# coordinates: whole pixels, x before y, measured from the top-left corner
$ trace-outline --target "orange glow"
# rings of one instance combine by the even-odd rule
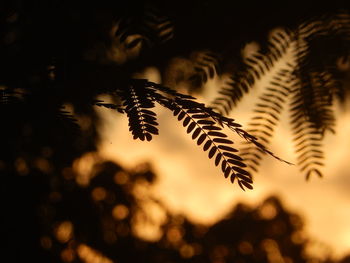
[[[120,171],[116,173],[114,177],[114,182],[117,184],[122,185],[127,183],[129,179],[129,175],[126,173],[122,171]]]
[[[77,253],[81,260],[86,263],[112,263],[114,262],[99,252],[84,244],[80,244],[77,249]]]
[[[72,262],[75,258],[75,251],[73,249],[69,248],[66,248],[61,251],[61,258],[63,262]]]
[[[41,172],[46,173],[50,173],[52,169],[51,165],[48,160],[47,160],[43,158],[38,158],[35,160],[35,164],[36,168],[38,168]]]
[[[300,244],[306,241],[305,237],[303,236],[306,235],[302,232],[298,231],[296,233],[295,231],[292,235],[292,242],[296,244]]]
[[[87,153],[78,159],[74,161],[73,166],[73,170],[76,174],[76,182],[81,186],[87,186],[94,175],[93,170],[95,163],[99,161],[99,157],[94,153]]]
[[[182,246],[181,245],[180,252],[181,256],[184,258],[190,258],[194,256],[195,252],[195,250],[193,246],[187,244]]]
[[[166,236],[168,241],[172,243],[177,243],[182,240],[183,233],[181,229],[177,227],[172,227],[167,231]]]
[[[56,238],[59,242],[64,243],[68,242],[73,236],[73,224],[69,221],[63,221],[57,225],[54,232]]]
[[[151,241],[155,241],[159,239],[163,232],[160,226],[165,222],[166,216],[164,210],[156,203],[151,200],[147,200],[148,196],[143,196],[144,199],[139,201],[139,204],[143,207],[144,211],[140,211],[135,214],[132,220],[133,222],[133,233],[140,238]]]
[[[276,209],[274,205],[270,203],[265,203],[267,204],[263,204],[259,211],[259,215],[262,216],[260,217],[266,220],[270,220],[274,218],[275,217],[277,213]]]
[[[243,192],[223,178],[220,170],[207,158],[207,154],[197,147],[177,120],[167,111],[156,107],[160,129],[160,136],[155,136],[150,144],[134,140],[127,130],[119,127],[128,127],[127,117],[118,115],[111,111],[100,108],[96,109],[104,121],[104,126],[100,129],[103,139],[99,147],[99,152],[104,158],[113,160],[128,168],[133,168],[135,164],[149,161],[152,165],[159,178],[151,191],[154,196],[162,201],[172,213],[184,213],[189,219],[201,224],[213,224],[227,213],[239,202],[244,202],[250,205],[259,205],[261,201],[272,194],[277,194],[288,209],[301,215],[305,223],[303,235],[324,243],[331,247],[335,258],[342,256],[350,251],[350,226],[348,222],[350,217],[349,173],[350,169],[348,144],[350,131],[350,114],[342,112],[339,106],[336,106],[337,121],[336,136],[327,135],[325,140],[326,164],[323,179],[313,178],[306,184],[305,179],[296,166],[290,166],[265,156],[259,173],[254,176],[254,191]],[[289,129],[290,125],[286,120],[289,112],[285,111],[282,117],[282,123],[276,129],[270,148],[277,155],[284,159],[295,163],[295,158],[292,137]],[[245,127],[252,116],[251,110],[262,90],[269,82],[269,75],[257,82],[251,93],[247,95],[233,112],[231,116]],[[222,86],[225,78],[214,80],[204,91],[201,101],[209,103],[217,91],[216,86]],[[268,205],[262,206],[259,215],[267,220],[275,217],[276,208]],[[292,223],[296,226],[300,226],[301,222],[297,217],[291,217]],[[324,255],[325,249],[317,249],[311,255]],[[253,43],[249,48],[255,51],[258,47]],[[272,231],[283,231],[282,225]],[[282,66],[286,62],[281,61],[275,65]],[[139,197],[145,196],[143,191],[139,191]],[[149,78],[141,75],[137,77]],[[286,57],[291,55],[287,52]]]
[[[145,200],[148,195],[149,197],[149,187],[148,183],[144,180],[142,179],[138,179],[138,183],[134,186],[133,193],[135,196],[137,198],[141,200]]]
[[[105,199],[107,195],[107,193],[105,189],[106,188],[101,187],[97,187],[92,190],[91,195],[93,199],[93,200],[97,201],[101,201]]]
[[[78,123],[82,130],[84,131],[85,130],[89,130],[87,129],[91,128],[92,122],[91,118],[88,116],[81,116],[81,115],[79,116],[75,115]]]
[[[266,239],[262,241],[262,245],[265,250],[267,253],[268,261],[271,263],[285,263],[285,262],[280,252],[278,245],[276,241],[271,239]]]
[[[17,158],[19,159],[16,159],[15,163],[15,167],[18,173],[19,174],[23,176],[28,174],[29,172],[29,168],[25,160],[21,158]]]
[[[121,205],[117,205],[113,208],[112,213],[112,215],[115,219],[120,220],[122,220],[126,218],[129,214],[129,209],[124,205],[119,204]]]

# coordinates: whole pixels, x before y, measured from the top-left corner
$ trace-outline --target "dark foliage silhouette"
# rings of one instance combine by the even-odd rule
[[[5,29],[16,36],[10,43],[4,43],[4,56],[8,58],[3,61],[3,103],[7,105],[11,102],[10,96],[17,88],[23,95],[19,102],[43,107],[45,102],[53,112],[57,111],[57,116],[73,124],[75,120],[61,109],[64,103],[70,103],[78,114],[86,116],[91,119],[92,126],[89,132],[97,135],[94,128],[98,121],[91,105],[102,106],[117,110],[121,113],[126,113],[129,119],[129,128],[134,138],[149,141],[158,133],[156,115],[153,109],[156,103],[174,112],[180,121],[186,115],[184,126],[188,125],[187,134],[196,128],[191,138],[195,139],[199,134],[198,145],[206,140],[204,148],[205,152],[210,147],[209,158],[215,157],[215,165],[221,165],[225,177],[230,177],[232,184],[236,177],[239,187],[252,189],[252,181],[250,173],[244,169],[245,165],[243,159],[231,153],[236,150],[226,144],[233,144],[224,133],[217,132],[222,128],[213,125],[226,126],[257,147],[262,151],[278,158],[263,145],[257,141],[257,138],[248,134],[232,119],[224,117],[202,104],[196,102],[194,97],[181,94],[164,86],[140,79],[135,79],[131,76],[138,69],[147,65],[150,55],[154,53],[154,47],[172,37],[172,23],[151,8],[137,9],[125,14],[112,8],[113,12],[98,5],[93,14],[85,13],[80,14],[74,9],[61,19],[56,9],[67,12],[67,6],[56,3],[52,6],[44,6],[47,13],[40,13],[34,8],[25,14],[9,8],[5,21]],[[205,81],[206,72],[203,68],[207,68],[209,77],[213,77],[217,62],[213,56],[208,52],[194,58],[196,74]],[[22,72],[14,66],[19,63],[27,63],[28,60],[38,61],[29,79],[26,69]],[[74,31],[86,22],[95,22],[95,28],[74,36]],[[116,101],[120,101],[121,105],[96,100],[96,95],[107,93]],[[17,30],[31,29],[28,39],[19,39],[23,35],[10,30],[13,26]],[[39,24],[46,19],[52,23],[53,30]],[[64,34],[57,36],[54,29],[64,26]],[[22,20],[28,23],[29,28],[17,26]],[[5,51],[17,45],[22,45],[19,49]],[[68,44],[63,40],[70,37],[72,42]],[[21,75],[19,84],[13,80]],[[104,35],[105,39],[100,37],[105,32],[112,36]],[[210,122],[210,125],[203,125],[203,121]],[[84,99],[79,95],[84,92]]]
[[[150,262],[211,262],[221,260],[239,262],[268,262],[277,257],[284,261],[303,262],[309,262],[313,257],[305,255],[305,250],[310,241],[302,235],[303,224],[302,219],[297,215],[286,210],[277,197],[269,197],[257,207],[253,208],[243,204],[238,204],[225,218],[211,226],[199,225],[187,220],[183,215],[171,215],[162,203],[145,195],[137,195],[135,189],[140,186],[148,186],[154,183],[157,178],[148,165],[142,165],[129,171],[110,161],[96,161],[90,176],[94,175],[87,186],[83,188],[77,184],[78,175],[72,170],[66,171],[64,176],[58,177],[49,191],[44,193],[39,202],[37,243],[24,244],[29,240],[22,241],[24,246],[31,250],[30,254],[22,255],[15,253],[11,257],[20,262],[36,251],[41,251],[40,258],[43,262]],[[142,238],[136,228],[138,224],[147,221],[154,227],[160,227],[162,233],[156,241],[148,241]],[[157,225],[149,215],[143,204],[145,200],[150,201],[164,211],[165,217],[161,225]],[[33,234],[29,228],[21,230],[23,234]],[[24,251],[18,245],[12,244],[16,251]],[[333,262],[327,259],[323,262]],[[19,242],[16,238],[12,242]],[[19,224],[24,222],[15,222]]]
[[[335,120],[332,105],[335,98],[345,99],[347,91],[341,84],[343,76],[336,64],[349,58],[349,17],[346,3],[334,2],[332,7],[319,5],[316,9],[308,4],[288,3],[277,12],[268,4],[257,4],[262,8],[251,9],[250,3],[235,4],[230,1],[169,1],[148,1],[140,4],[133,1],[117,2],[111,4],[101,1],[91,4],[78,1],[38,1],[30,2],[14,0],[0,3],[0,114],[1,120],[0,139],[1,202],[3,211],[1,233],[6,242],[2,255],[16,262],[25,262],[32,258],[38,262],[90,262],[91,258],[104,258],[105,262],[183,262],[229,261],[242,262],[269,262],[273,252],[297,262],[308,261],[302,253],[307,241],[296,238],[301,228],[298,217],[285,211],[276,198],[267,199],[266,204],[271,207],[274,216],[260,214],[260,210],[239,206],[227,218],[211,227],[198,226],[184,218],[169,214],[158,200],[151,200],[167,213],[160,240],[153,242],[142,240],[134,230],[138,217],[147,217],[140,199],[133,191],[139,184],[148,186],[154,181],[154,174],[148,169],[128,172],[113,162],[98,162],[93,174],[84,174],[91,179],[89,184],[82,187],[73,166],[84,154],[95,151],[100,138],[97,129],[101,121],[94,110],[95,106],[105,107],[127,116],[131,135],[136,139],[150,141],[160,130],[154,108],[156,104],[171,111],[192,138],[221,169],[225,177],[238,184],[243,189],[252,189],[252,176],[249,169],[256,170],[264,153],[281,160],[267,148],[283,108],[289,103],[299,165],[309,178],[314,173],[320,175],[323,156],[321,144],[325,132],[333,132]],[[209,107],[199,102],[192,96],[180,93],[175,87],[135,78],[135,74],[150,66],[157,67],[164,80],[174,78],[173,83],[187,83],[190,92],[200,92],[203,85],[209,80],[229,73],[232,79],[218,91],[218,96]],[[272,74],[271,81],[256,105],[254,118],[247,132],[234,119],[225,116],[256,83],[268,74]],[[247,146],[239,152],[224,132],[225,126],[248,142]],[[261,44],[260,50],[246,57],[240,55],[243,45],[253,40]],[[168,62],[180,57],[187,66],[174,73]],[[289,54],[293,57],[274,73],[275,66]],[[108,94],[112,101],[99,100],[99,94]],[[281,27],[267,40],[268,31],[277,27]]]
[[[208,155],[211,159],[215,154],[215,165],[221,164],[225,177],[230,176],[232,182],[239,176],[238,184],[243,188],[252,188],[252,178],[249,170],[257,171],[262,155],[267,153],[276,157],[267,147],[288,96],[292,97],[290,103],[291,118],[298,157],[298,163],[308,179],[312,173],[322,176],[318,166],[323,165],[322,139],[325,132],[334,130],[335,121],[332,107],[333,99],[346,91],[340,83],[340,73],[335,66],[339,59],[348,57],[349,17],[346,10],[328,15],[306,17],[293,25],[273,33],[266,43],[262,42],[262,49],[237,61],[237,56],[223,58],[218,51],[191,52],[190,58],[193,71],[185,80],[191,82],[191,86],[200,86],[216,75],[229,72],[228,67],[234,68],[229,86],[219,91],[220,96],[213,101],[213,109],[192,102],[178,106],[179,102],[196,100],[192,97],[181,94],[161,85],[133,78],[133,73],[152,64],[161,67],[170,57],[184,52],[180,47],[166,55],[168,42],[176,45],[181,39],[170,40],[176,37],[173,20],[180,24],[181,17],[171,19],[165,12],[170,10],[165,7],[163,12],[153,4],[142,4],[132,9],[130,4],[112,6],[108,9],[101,3],[95,6],[87,6],[87,12],[82,12],[73,5],[69,6],[56,2],[42,6],[46,12],[40,12],[34,7],[24,5],[21,10],[21,0],[8,8],[3,16],[5,36],[3,43],[3,102],[9,103],[9,96],[16,88],[25,93],[23,101],[46,101],[54,111],[58,111],[62,119],[74,120],[62,112],[61,108],[64,103],[71,103],[78,113],[92,117],[93,126],[98,124],[91,105],[105,106],[127,114],[129,121],[129,129],[135,139],[150,141],[158,132],[154,102],[173,111],[180,121],[187,113],[184,124],[189,134],[195,128],[192,138],[200,145],[208,136],[204,151],[212,143],[230,144],[225,135],[217,131],[204,132],[194,116],[210,119],[220,126],[226,125],[247,140],[248,145],[244,148],[240,159],[226,159],[230,153],[221,151],[228,145],[212,145]],[[254,85],[258,79],[273,71],[276,63],[290,53],[291,57],[284,67],[276,72],[254,110],[256,114],[251,123],[251,135],[238,128],[237,124],[216,112],[228,112]],[[120,101],[121,105],[96,100],[96,95],[107,93],[116,101]],[[81,31],[87,23],[93,23],[93,27]],[[30,79],[25,67],[32,67]],[[24,68],[17,69],[16,64],[25,64]],[[47,26],[42,26],[41,21],[47,21]],[[29,65],[31,60],[36,61],[34,66]],[[186,112],[181,110],[186,105]],[[79,96],[83,91],[84,97]]]
[[[249,132],[261,140],[266,147],[269,143],[275,127],[279,120],[285,104],[289,104],[290,116],[295,144],[295,150],[298,156],[298,163],[301,171],[305,173],[307,179],[313,174],[323,177],[319,167],[323,165],[322,141],[326,132],[334,133],[335,120],[333,105],[336,99],[343,101],[348,87],[341,84],[342,72],[339,67],[339,61],[349,57],[349,14],[347,10],[314,17],[302,22],[293,28],[289,28],[278,30],[271,35],[269,41],[263,46],[262,50],[248,56],[243,63],[243,69],[233,73],[232,81],[218,93],[222,95],[213,101],[213,105],[218,109],[227,112],[242,98],[243,94],[250,91],[258,79],[272,71],[275,64],[283,59],[286,61],[284,66],[276,71],[270,79],[269,85],[265,88],[266,92],[261,95],[254,111],[255,115],[250,124]],[[256,172],[263,154],[257,149],[249,146],[244,149],[243,155],[248,162],[248,166]]]

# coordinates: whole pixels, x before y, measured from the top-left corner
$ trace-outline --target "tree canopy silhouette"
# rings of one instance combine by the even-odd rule
[[[79,175],[72,170],[66,170],[63,176],[58,177],[50,183],[46,175],[37,174],[34,182],[13,182],[13,189],[18,189],[20,185],[25,195],[36,195],[35,207],[30,198],[23,198],[11,212],[11,222],[7,222],[6,226],[12,226],[7,231],[7,246],[3,256],[8,256],[14,262],[26,262],[29,257],[39,262],[199,262],[233,261],[238,262],[270,262],[278,258],[286,262],[309,262],[316,259],[305,251],[312,242],[303,234],[303,221],[300,216],[285,209],[278,197],[270,196],[257,207],[251,207],[241,203],[236,205],[223,219],[210,226],[193,223],[183,215],[170,213],[161,201],[144,194],[137,194],[137,188],[151,185],[158,179],[147,163],[128,170],[111,161],[101,161],[97,158],[89,175],[91,179],[87,187],[79,186]],[[148,224],[159,231],[159,238],[148,240],[142,236],[142,229],[137,227]],[[148,212],[145,203],[158,207],[163,212],[163,220],[157,220]],[[344,256],[344,260],[333,261],[329,258],[317,261],[326,263],[347,262]],[[42,182],[38,188],[38,181]]]

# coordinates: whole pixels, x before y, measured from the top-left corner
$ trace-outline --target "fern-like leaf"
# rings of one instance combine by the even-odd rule
[[[290,107],[291,107],[291,117],[292,129],[294,136],[293,140],[295,141],[296,152],[298,156],[298,165],[301,171],[306,173],[306,179],[309,179],[312,174],[314,173],[321,177],[322,175],[320,168],[323,164],[322,160],[324,157],[322,147],[322,136],[319,128],[312,122],[308,118],[308,116],[304,110],[304,98],[305,94],[301,93],[298,87],[292,91],[293,96]]]
[[[244,94],[249,92],[257,80],[269,72],[276,62],[278,61],[286,54],[291,42],[292,33],[287,30],[275,32],[271,37],[267,45],[267,52],[263,53],[259,52],[254,53],[245,58],[241,66],[242,69],[237,72],[234,72],[229,81],[226,82],[224,87],[219,91],[219,95],[211,104],[214,109],[220,113],[228,114],[232,109],[242,98]]]
[[[153,135],[158,134],[156,115],[152,110],[155,101],[165,108],[170,109],[187,130],[187,132],[198,145],[203,145],[203,150],[208,152],[209,159],[213,158],[216,166],[220,165],[225,177],[230,177],[232,184],[236,179],[239,186],[243,189],[252,189],[252,176],[247,170],[242,158],[235,153],[239,151],[232,146],[232,142],[223,131],[223,127],[226,126],[246,140],[252,143],[262,151],[271,155],[280,160],[284,161],[276,156],[262,144],[258,142],[257,138],[242,129],[240,124],[236,123],[233,119],[225,117],[201,103],[196,102],[192,96],[181,94],[171,89],[155,83],[150,82],[144,79],[132,79],[126,89],[118,89],[117,93],[121,98],[123,102],[123,106],[102,102],[104,101],[95,101],[94,104],[100,106],[116,110],[122,113],[126,113],[129,119],[129,130],[133,133],[134,139],[151,140]]]
[[[153,39],[153,42],[160,42],[158,43],[163,44],[166,42],[170,40],[174,37],[174,25],[170,18],[161,13],[161,12],[154,7],[148,6],[150,7],[146,8],[143,20],[143,29],[145,33]]]
[[[263,152],[270,155],[275,158],[279,160],[288,164],[293,164],[284,160],[277,156],[273,153],[264,145],[258,141],[258,138],[243,130],[241,125],[231,118],[225,117],[220,114],[216,112],[211,108],[207,107],[203,104],[192,100],[182,99],[177,99],[176,102],[181,105],[185,108],[196,109],[208,114],[208,118],[209,117],[222,127],[226,126],[231,130],[243,138],[248,142],[253,144]]]
[[[111,103],[107,103],[101,100],[97,100],[93,102],[93,106],[94,105],[107,108],[110,109],[112,109],[118,111],[120,113],[126,113],[125,108],[125,107]]]
[[[154,106],[154,103],[148,92],[149,92],[148,87],[144,86],[144,80],[133,80],[130,84],[128,88],[120,92],[127,115],[129,119],[129,129],[132,133],[134,139],[146,140],[149,141],[152,139],[152,135],[157,135],[158,133],[156,118],[156,114],[151,110]]]
[[[267,87],[265,92],[259,97],[259,101],[254,110],[255,114],[251,121],[248,125],[249,129],[247,131],[259,139],[266,148],[270,142],[270,140],[274,133],[274,129],[280,120],[280,116],[289,93],[291,89],[287,85],[291,77],[291,72],[287,69],[281,69],[272,79],[269,86]],[[242,156],[246,162],[249,168],[256,172],[257,172],[264,152],[259,148],[249,145],[242,149]]]
[[[238,184],[243,190],[248,189],[253,189],[252,183],[253,183],[250,173],[243,168],[247,167],[244,163],[242,158],[232,152],[237,152],[237,150],[230,145],[234,144],[231,140],[227,139],[227,135],[224,134],[221,127],[217,126],[216,122],[208,120],[211,116],[199,108],[185,107],[189,105],[185,103],[178,104],[175,100],[173,103],[173,112],[174,116],[177,116],[178,120],[183,122],[183,126],[187,128],[187,133],[192,133],[192,139],[197,141],[198,146],[203,144],[203,150],[208,151],[208,156],[210,159],[214,157],[214,162],[216,166],[220,165],[226,179],[229,177],[232,183],[237,179]]]
[[[190,59],[193,63],[194,70],[194,74],[189,77],[189,80],[196,84],[197,85],[201,85],[205,83],[210,79],[214,78],[214,76],[220,72],[219,63],[219,59],[218,55],[210,51],[198,51],[194,52],[190,55]]]

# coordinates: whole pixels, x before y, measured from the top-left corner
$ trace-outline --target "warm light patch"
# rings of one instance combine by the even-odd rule
[[[257,53],[260,49],[260,45],[256,42],[249,42],[251,43],[247,43],[244,47],[242,51],[242,54],[243,58],[246,58],[250,56],[255,53]]]
[[[96,187],[92,190],[91,195],[94,201],[101,201],[105,199],[107,195],[107,193],[105,189],[106,188],[100,187]]]
[[[181,246],[180,251],[181,256],[184,258],[190,258],[194,256],[195,252],[195,251],[194,247],[188,244],[184,244],[186,245]]]
[[[170,243],[177,243],[182,240],[183,233],[182,232],[180,228],[176,227],[172,227],[167,231],[166,235],[167,239]]]
[[[344,72],[349,70],[350,68],[350,60],[348,58],[344,57],[337,59],[337,66],[339,70]]]
[[[152,194],[163,202],[172,213],[183,213],[196,223],[207,224],[212,224],[224,216],[239,201],[255,206],[262,200],[272,194],[277,194],[281,197],[286,208],[296,212],[303,217],[292,216],[288,219],[297,228],[303,226],[302,221],[306,222],[304,227],[305,235],[329,244],[335,256],[340,257],[350,250],[348,239],[342,238],[345,232],[349,234],[348,213],[343,211],[349,211],[348,178],[349,164],[348,160],[349,148],[347,144],[350,127],[349,113],[341,113],[337,107],[336,113],[339,117],[337,123],[337,135],[326,138],[325,146],[327,150],[326,165],[325,178],[321,180],[316,179],[306,184],[296,165],[290,166],[268,157],[264,158],[260,171],[259,176],[254,177],[254,190],[243,193],[234,185],[229,184],[222,176],[220,169],[216,169],[212,162],[208,161],[206,155],[196,146],[180,124],[165,109],[157,108],[158,119],[161,124],[161,134],[153,139],[151,143],[147,144],[134,140],[127,130],[119,127],[127,127],[128,121],[126,117],[104,109],[98,108],[98,112],[105,122],[101,129],[103,139],[99,147],[100,154],[106,158],[131,169],[135,164],[148,161],[152,164],[159,178],[152,188]],[[251,111],[259,95],[269,83],[270,79],[281,67],[285,67],[293,54],[293,46],[286,51],[285,57],[276,62],[276,66],[253,87],[254,91],[244,97],[242,101],[232,113],[232,117],[245,126],[249,121],[253,113]],[[294,146],[287,116],[290,114],[286,110],[282,115],[280,126],[276,128],[275,135],[269,148],[273,152],[284,159],[295,163]],[[267,212],[262,210],[262,217],[273,217],[273,209],[267,208]],[[217,89],[208,88],[208,101],[210,102]],[[260,47],[252,45],[252,52],[258,51]],[[316,253],[320,254],[324,251],[319,249]],[[272,35],[278,31],[272,31]],[[142,194],[140,190],[140,199]]]
[[[75,252],[73,249],[69,248],[66,248],[61,251],[61,255],[60,255],[63,262],[72,262],[75,258]]]
[[[90,117],[89,116],[79,115],[80,116],[75,115],[74,117],[75,117],[78,123],[78,124],[83,131],[85,131],[91,128],[92,124],[92,121]]]
[[[266,239],[262,241],[262,246],[265,251],[266,251],[268,259],[268,262],[273,263],[284,263],[284,260],[279,249],[279,247],[276,241],[272,239]]]
[[[269,220],[273,219],[277,214],[276,208],[273,204],[269,203],[266,203],[262,205],[262,206],[259,210],[259,214],[262,219]]]
[[[56,238],[59,242],[64,243],[68,242],[73,236],[73,224],[69,221],[63,221],[57,225],[54,231],[55,235]]]
[[[116,205],[113,209],[112,211],[112,215],[115,219],[119,220],[122,220],[126,218],[129,214],[129,210],[125,205],[119,204],[120,205]]]
[[[105,256],[101,253],[84,244],[80,244],[77,249],[77,253],[81,260],[86,263],[113,263],[113,261]]]
[[[133,220],[133,232],[140,238],[145,240],[154,241],[158,240],[162,236],[163,232],[160,226],[166,221],[166,215],[164,209],[155,202],[150,199],[140,201],[139,205],[143,207],[143,211],[139,211],[134,215]]]
[[[49,161],[44,158],[37,158],[35,161],[35,165],[37,169],[38,169],[42,172],[47,174],[51,172],[52,170],[51,163],[50,165]]]
[[[145,197],[149,196],[150,192],[149,185],[146,180],[142,179],[138,179],[133,189],[133,193],[137,199],[143,200],[148,199]]]
[[[300,231],[297,231],[293,233],[291,237],[292,242],[295,244],[302,244],[305,240],[304,233]]]
[[[129,176],[126,172],[122,171],[120,171],[116,173],[114,177],[114,182],[117,184],[122,185],[126,184],[129,180]]]
[[[73,164],[73,170],[76,174],[76,182],[81,186],[85,186],[89,185],[90,181],[94,176],[93,169],[94,165],[99,161],[99,156],[95,153],[86,153],[81,157],[75,160]]]
[[[25,160],[21,158],[17,158],[15,162],[15,167],[18,173],[18,174],[23,175],[27,175],[29,172],[29,168]]]
[[[143,71],[133,74],[133,78],[146,79],[152,82],[157,83],[161,83],[162,81],[161,76],[159,70],[155,67],[148,67],[144,69],[143,70]]]

